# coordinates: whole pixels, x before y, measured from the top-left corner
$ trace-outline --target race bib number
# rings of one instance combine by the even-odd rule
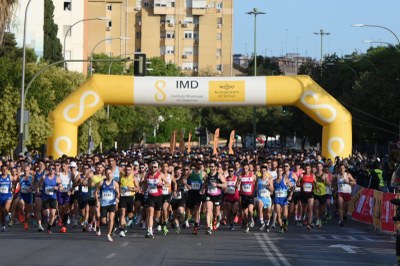
[[[301,187],[295,187],[294,192],[301,192]]]
[[[235,194],[236,191],[235,186],[228,186],[227,189],[227,194]]]
[[[351,194],[351,186],[347,184],[340,184],[338,188],[339,192],[342,193],[346,193]]]
[[[287,190],[276,190],[275,192],[275,196],[278,198],[286,198],[287,196]]]
[[[181,199],[182,197],[182,192],[180,191],[178,192],[176,192],[176,196],[173,196],[173,199]]]
[[[246,193],[248,193],[252,192],[252,188],[251,184],[243,184],[242,187],[242,191]]]
[[[162,187],[162,194],[165,195],[169,195],[170,194],[169,191],[169,187]]]
[[[201,184],[197,182],[191,184],[191,189],[194,190],[200,190]]]
[[[208,188],[208,193],[211,194],[217,194],[218,192],[218,188],[216,186],[212,186]]]
[[[21,186],[20,192],[24,194],[30,193],[29,192],[29,188],[31,187],[27,186],[23,185],[25,186]]]
[[[157,185],[149,184],[149,188],[148,192],[152,194],[156,194],[158,192]]]
[[[54,195],[54,188],[52,187],[45,187],[45,194],[46,194],[50,196]]]
[[[88,193],[89,189],[87,186],[83,186],[82,185],[81,190],[83,193]]]
[[[8,194],[9,192],[9,187],[7,186],[0,186],[0,193],[3,194]]]
[[[261,189],[260,192],[260,196],[264,198],[266,198],[270,197],[270,191],[266,189]]]
[[[303,191],[306,192],[312,192],[312,183],[304,183],[303,186]]]
[[[114,199],[114,193],[111,191],[103,191],[102,194],[102,199],[106,201],[110,201]]]
[[[121,196],[131,196],[131,191],[129,191],[127,187],[121,187]]]

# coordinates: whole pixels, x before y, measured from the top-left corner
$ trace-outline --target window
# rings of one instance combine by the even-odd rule
[[[187,24],[195,22],[194,21],[194,20],[192,16],[189,16],[184,18],[184,22],[182,23],[187,23]]]
[[[174,39],[175,37],[174,33],[175,35],[175,33],[171,31],[172,32],[166,32],[166,38],[169,39]]]
[[[165,19],[166,23],[171,24],[175,24],[175,16],[173,15],[167,15]]]
[[[222,54],[222,49],[218,49],[217,48],[216,53],[217,56],[221,56]]]
[[[217,33],[217,40],[221,40],[222,38],[222,34],[221,33]]]
[[[184,34],[184,38],[187,39],[193,39],[193,31],[185,31]]]
[[[136,51],[137,53],[141,53],[141,48],[137,48]]]
[[[71,34],[72,28],[70,31],[69,28],[70,30],[70,25],[63,25],[63,36],[69,36],[70,38]],[[65,34],[68,32],[68,35]]]
[[[193,47],[184,47],[183,54],[186,55],[193,55],[193,49],[194,51]]]
[[[160,49],[160,55],[173,54],[174,54],[174,46],[161,46]]]
[[[217,72],[218,71],[222,71],[223,69],[223,68],[222,64],[218,64],[216,67]]]
[[[222,25],[223,23],[223,22],[222,18],[217,18],[217,25]]]
[[[71,0],[64,0],[64,4],[63,7],[64,11],[71,11]]]
[[[219,9],[223,9],[223,2],[217,2],[216,4],[216,8]]]
[[[141,39],[141,32],[136,32],[136,37],[137,39]]]
[[[107,4],[106,7],[107,12],[108,11],[112,11],[112,4]]]
[[[182,65],[182,69],[185,70],[193,70],[194,65],[193,62],[184,62]]]

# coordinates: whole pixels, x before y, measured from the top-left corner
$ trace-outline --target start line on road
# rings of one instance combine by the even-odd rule
[[[0,234],[0,255],[2,265],[20,265],[22,260],[28,264],[53,265],[58,262],[67,265],[132,265],[186,265],[190,264],[203,265],[272,265],[276,266],[305,265],[393,265],[395,261],[395,248],[394,240],[389,236],[367,230],[365,225],[358,225],[352,222],[345,228],[340,228],[334,222],[319,229],[308,231],[304,228],[289,227],[289,232],[281,234],[272,229],[269,233],[259,231],[253,227],[248,235],[239,229],[230,232],[226,226],[222,226],[211,236],[205,235],[203,227],[198,236],[192,236],[191,231],[183,228],[178,236],[172,232],[164,237],[160,232],[156,234],[154,239],[144,239],[144,231],[137,229],[128,232],[125,238],[115,238],[114,243],[106,243],[103,236],[97,237],[91,232],[82,233],[79,229],[71,229],[65,234],[54,233],[49,235],[30,230],[25,232],[22,227],[16,226]],[[26,256],[20,254],[29,254],[29,259],[25,260]],[[355,233],[349,233],[352,228]]]

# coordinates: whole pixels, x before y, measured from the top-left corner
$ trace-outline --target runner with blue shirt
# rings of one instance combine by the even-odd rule
[[[259,221],[260,225],[259,230],[262,231],[267,230],[265,231],[269,232],[269,226],[271,215],[271,210],[272,204],[271,195],[274,191],[274,186],[272,176],[269,174],[267,165],[263,165],[261,168],[261,177],[257,178],[256,184],[257,198],[256,197],[257,212],[259,217]]]
[[[277,221],[280,228],[279,232],[282,233],[288,230],[287,224],[286,223],[288,215],[288,190],[293,186],[289,179],[286,175],[283,175],[283,170],[282,165],[278,165],[277,172],[277,177],[274,181],[274,193],[275,195],[274,200],[275,210],[277,214]]]
[[[8,215],[9,211],[10,211],[11,203],[13,198],[12,183],[14,180],[12,176],[8,173],[8,169],[7,165],[3,164],[1,167],[0,186],[0,217],[2,224],[2,231],[5,231],[5,216]]]

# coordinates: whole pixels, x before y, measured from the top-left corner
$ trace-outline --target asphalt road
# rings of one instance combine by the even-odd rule
[[[227,227],[222,227],[210,236],[205,234],[204,226],[197,236],[192,235],[190,229],[183,229],[180,235],[176,235],[172,229],[166,237],[157,232],[154,239],[145,239],[143,230],[137,229],[129,231],[125,239],[115,235],[113,244],[106,242],[106,235],[97,236],[92,232],[83,233],[78,229],[70,228],[65,235],[57,232],[50,235],[46,233],[40,233],[33,229],[24,232],[21,225],[17,225],[0,233],[0,265],[287,265],[395,265],[395,243],[392,235],[376,232],[369,226],[355,222],[349,221],[345,227],[340,227],[333,221],[320,229],[308,231],[304,228],[296,228],[290,225],[287,233],[281,234],[274,230],[268,233],[258,232],[255,228],[247,234],[240,230],[229,231]]]

